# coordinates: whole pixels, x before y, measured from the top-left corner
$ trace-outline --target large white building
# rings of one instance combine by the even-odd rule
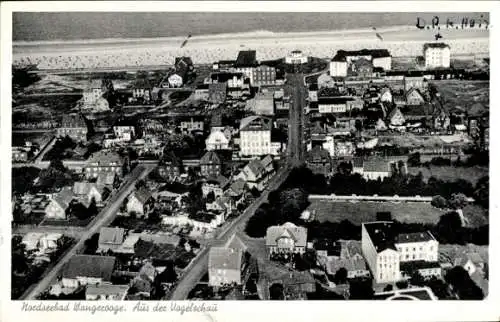
[[[449,45],[444,43],[425,43],[423,51],[424,52],[425,66],[427,68],[440,68],[438,67],[446,68],[450,68],[450,58],[451,54]]]
[[[366,261],[375,279],[376,283],[392,283],[402,279],[406,272],[402,272],[414,262],[414,267],[425,277],[441,274],[438,262],[438,253],[439,243],[430,232],[399,234],[395,234],[392,227],[392,222],[388,221],[377,221],[379,222],[364,223],[362,226],[362,250]],[[403,270],[401,266],[406,266]]]
[[[302,51],[298,50],[293,50],[295,51],[291,51],[285,58],[285,63],[288,64],[295,64],[300,65],[298,64],[303,64],[307,63],[308,59],[308,57],[303,54]]]
[[[259,156],[271,154],[272,150],[271,139],[272,119],[261,116],[250,116],[241,120],[240,127],[240,154],[244,156]]]
[[[371,62],[372,66],[375,67],[381,68],[386,71],[391,70],[392,58],[388,50],[384,49],[364,49],[356,51],[351,51],[339,50],[333,58],[330,63],[330,76],[335,77],[346,77],[349,65],[350,65],[355,61],[359,59],[365,59]]]

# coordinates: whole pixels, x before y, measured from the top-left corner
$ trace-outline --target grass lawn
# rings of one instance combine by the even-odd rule
[[[474,184],[482,177],[488,175],[489,171],[488,167],[480,166],[465,167],[443,166],[435,166],[431,165],[429,168],[425,167],[408,167],[409,174],[416,175],[421,171],[425,181],[431,177],[434,177],[446,181],[454,181],[458,179],[463,179],[468,181]]]
[[[70,218],[66,220],[48,219],[43,220],[40,224],[40,225],[47,226],[63,226],[72,227],[70,226],[84,227],[88,225],[93,219],[95,216],[82,220],[75,217],[70,217]]]
[[[321,221],[339,222],[346,219],[357,225],[362,223],[376,220],[376,212],[391,211],[392,218],[398,221],[408,223],[422,223],[435,224],[439,221],[439,217],[446,212],[434,207],[429,203],[405,202],[407,203],[377,202],[358,202],[354,203],[348,202],[335,202],[327,200],[312,200],[308,210],[316,210],[316,220]],[[469,220],[472,226],[480,226],[487,223],[487,219],[482,208],[473,205],[467,207],[463,210],[464,214]]]

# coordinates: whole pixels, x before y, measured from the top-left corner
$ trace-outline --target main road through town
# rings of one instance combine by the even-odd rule
[[[65,253],[65,254],[51,270],[45,273],[42,279],[35,287],[31,289],[20,298],[23,300],[32,300],[36,299],[38,295],[45,291],[57,278],[65,264],[84,247],[84,242],[94,234],[99,232],[100,228],[110,224],[115,217],[119,208],[125,199],[134,189],[137,182],[147,176],[150,171],[154,168],[154,165],[140,164],[130,174],[118,192],[112,196],[106,205],[91,223],[87,231],[83,233],[81,237],[76,244]]]
[[[210,247],[224,245],[234,233],[243,231],[247,222],[261,205],[268,200],[268,193],[278,188],[287,178],[292,168],[301,165],[304,157],[303,138],[303,113],[305,105],[305,95],[306,91],[304,83],[304,75],[300,73],[287,74],[287,82],[286,89],[291,96],[289,132],[287,152],[287,163],[275,174],[262,194],[245,210],[243,214],[230,223],[219,232],[215,239],[208,242],[203,249],[193,261],[170,295],[170,300],[183,300],[187,299],[189,293],[207,271],[208,265],[208,255]]]

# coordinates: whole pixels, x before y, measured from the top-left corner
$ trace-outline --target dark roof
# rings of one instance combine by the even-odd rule
[[[160,165],[169,164],[173,165],[174,166],[180,166],[181,164],[181,159],[176,156],[172,151],[168,151],[170,152],[165,153],[160,161]]]
[[[178,68],[178,66],[182,66],[189,67],[193,65],[192,59],[190,57],[186,57],[185,56],[181,57],[176,57],[175,60],[175,67]]]
[[[88,277],[101,278],[105,281],[110,281],[112,273],[114,269],[116,258],[113,256],[106,256],[84,255],[74,255],[65,266],[62,273],[63,278],[69,278],[73,279],[79,277]]]
[[[355,51],[351,51],[339,50],[336,54],[332,60],[333,61],[346,61],[346,57],[349,56],[366,56],[370,55],[373,58],[392,57],[387,49],[363,49],[361,50]]]
[[[221,164],[221,160],[215,151],[209,151],[205,153],[200,160],[200,165],[209,164]]]
[[[134,88],[145,89],[152,89],[153,87],[150,83],[148,79],[145,77],[140,77],[142,78],[137,78],[134,84]]]
[[[412,272],[419,269],[434,268],[439,268],[441,267],[439,262],[427,261],[422,260],[418,260],[416,261],[400,262],[400,270],[406,272]]]
[[[150,192],[150,191],[143,187],[142,187],[137,190],[134,191],[133,194],[136,198],[138,200],[142,203],[144,203],[148,201],[152,196]]]
[[[238,54],[235,65],[237,67],[253,67],[257,66],[256,54],[256,50],[248,50],[246,51],[240,51]]]
[[[427,43],[425,44],[424,45],[424,51],[425,51],[429,48],[450,48],[450,46],[448,44],[444,43]]]
[[[102,227],[99,234],[99,244],[111,244],[120,245],[123,243],[124,239],[125,230],[123,228],[113,227]]]
[[[62,119],[61,126],[61,127],[66,128],[87,128],[87,126],[85,122],[85,120],[82,115],[78,114],[64,114]]]
[[[391,249],[396,250],[394,242],[395,238],[395,234],[392,228],[392,222],[384,221],[377,222],[365,223],[363,225],[368,233],[373,244],[378,254],[386,249]]]
[[[409,233],[397,235],[395,239],[396,243],[406,243],[423,242],[433,240],[435,240],[434,236],[428,231],[425,232]]]
[[[225,82],[226,82],[234,77],[241,78],[245,75],[244,74],[240,72],[219,72],[215,73],[211,73],[210,78],[211,76],[212,81]]]
[[[240,131],[247,131],[264,130],[268,130],[270,131],[272,127],[272,120],[269,118],[261,116],[253,115],[255,116],[249,116],[241,120],[240,125]]]
[[[307,157],[308,162],[313,162],[313,163],[317,162],[321,162],[321,163],[330,161],[330,156],[327,150],[324,149],[320,146],[315,146],[308,152]]]
[[[318,97],[318,104],[344,104],[348,101],[352,101],[355,100],[351,97]]]

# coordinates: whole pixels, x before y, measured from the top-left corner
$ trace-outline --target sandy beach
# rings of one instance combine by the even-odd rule
[[[257,50],[257,59],[262,60],[274,59],[283,57],[292,50],[298,49],[311,56],[326,58],[332,57],[338,49],[353,50],[368,48],[384,48],[389,50],[394,57],[401,57],[421,55],[424,42],[434,42],[435,30],[419,30],[414,26],[400,26],[387,28],[327,31],[282,33],[262,31],[244,33],[197,36],[190,37],[185,47],[180,46],[187,37],[127,39],[108,39],[77,41],[60,41],[15,42],[13,46],[13,64],[37,64],[40,69],[119,67],[150,65],[164,65],[172,64],[176,56],[191,56],[196,64],[210,63],[222,59],[235,59],[238,51],[245,49]],[[489,54],[489,31],[482,29],[444,29],[440,32],[443,37],[440,41],[448,43],[451,48],[452,55]]]

